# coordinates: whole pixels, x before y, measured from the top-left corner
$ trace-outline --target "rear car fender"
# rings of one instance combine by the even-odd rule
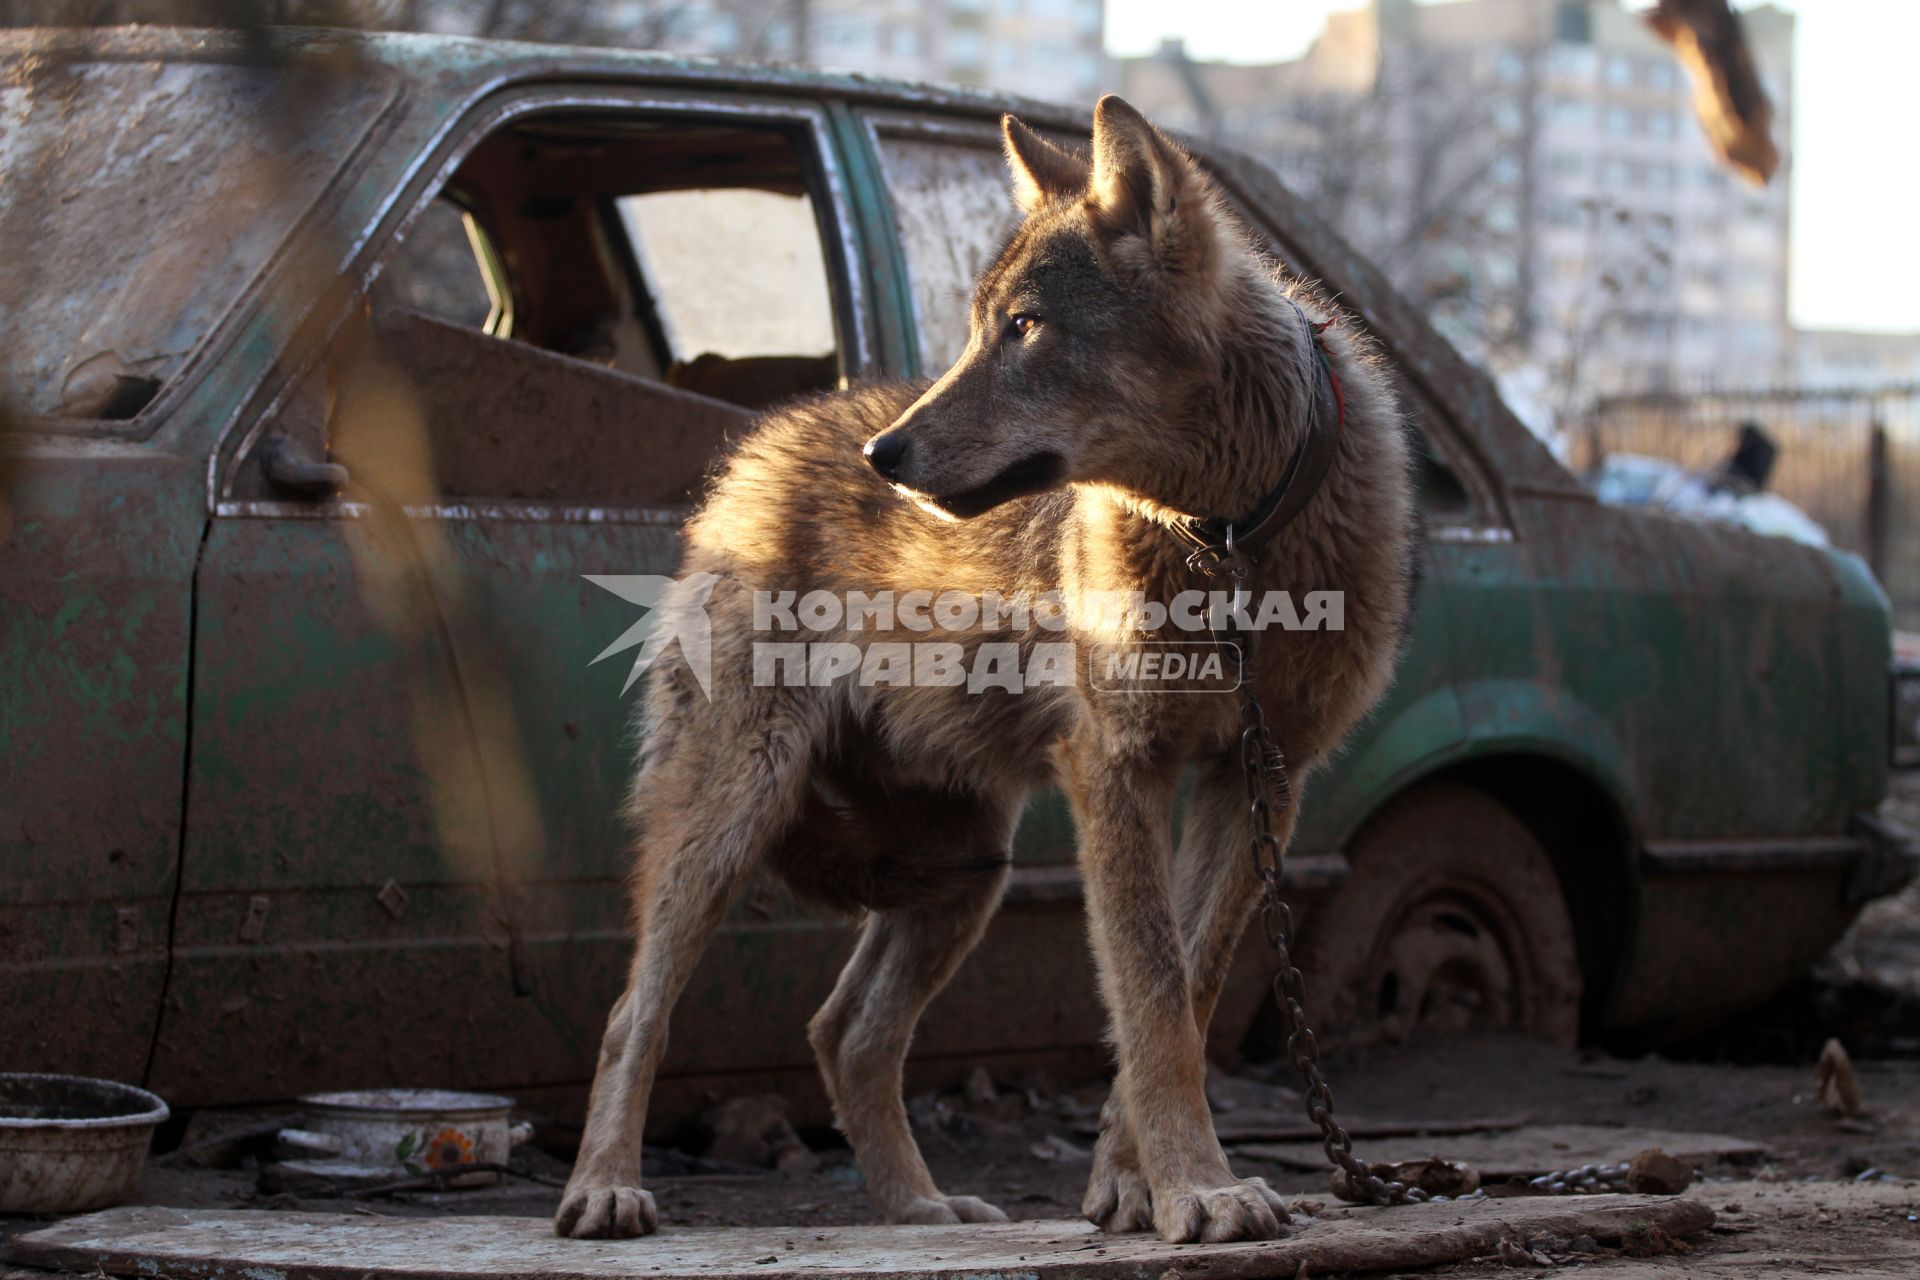
[[[1486,679],[1457,685],[1468,723],[1467,740],[1461,754],[1464,759],[1511,755],[1543,756],[1560,761],[1595,781],[1637,831],[1639,823],[1629,778],[1628,754],[1607,717],[1564,687],[1551,687],[1536,680]]]
[[[1638,815],[1631,799],[1625,753],[1612,728],[1599,713],[1561,689],[1549,689],[1529,680],[1485,680],[1435,690],[1401,709],[1388,724],[1366,735],[1364,746],[1338,763],[1343,786],[1366,801],[1341,811],[1328,835],[1333,848],[1347,844],[1364,821],[1412,783],[1447,769],[1492,757],[1536,757],[1554,761],[1590,780],[1626,824],[1629,849],[1638,834]]]
[[[1343,849],[1364,820],[1412,782],[1457,757],[1466,733],[1458,699],[1452,687],[1443,683],[1405,704],[1396,697],[1375,711],[1375,719],[1356,734],[1347,753],[1337,757],[1333,781],[1304,809],[1299,846],[1313,850]]]
[[[1597,712],[1566,693],[1523,681],[1489,680],[1461,686],[1427,695],[1369,738],[1361,751],[1341,764],[1342,780],[1358,782],[1368,802],[1342,813],[1331,848],[1348,849],[1364,824],[1417,784],[1437,777],[1462,782],[1493,796],[1526,823],[1551,858],[1572,912],[1584,979],[1583,1034],[1591,1034],[1602,1023],[1628,951],[1635,912],[1640,821],[1626,778],[1625,755],[1613,730]],[[1477,710],[1471,725],[1461,717],[1461,705]]]

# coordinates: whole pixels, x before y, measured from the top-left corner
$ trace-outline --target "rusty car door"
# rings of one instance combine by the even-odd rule
[[[233,1102],[358,1083],[525,1087],[584,1083],[627,963],[626,839],[619,812],[632,762],[628,652],[596,663],[644,610],[586,576],[671,575],[679,558],[677,526],[702,468],[746,418],[747,389],[798,376],[840,381],[873,371],[843,186],[822,107],[601,86],[509,93],[480,107],[426,173],[445,175],[406,193],[369,291],[320,362],[291,378],[226,476],[204,553],[195,644],[194,723],[174,976],[151,1079],[176,1100]],[[670,345],[702,320],[657,306],[675,264],[619,237],[644,224],[664,246],[705,211],[694,197],[623,211],[615,194],[662,186],[654,174],[714,163],[716,134],[749,166],[788,147],[807,216],[816,218],[833,314],[833,359],[699,359]],[[693,980],[662,1085],[667,1120],[675,1075],[807,1068],[799,1021],[830,986],[845,931],[803,918],[780,894],[751,892]],[[586,174],[605,185],[579,201],[530,195],[513,186]],[[604,294],[608,308],[593,327],[567,308]],[[472,255],[448,282],[464,219]],[[574,218],[589,242],[547,234]]]
[[[272,132],[291,80],[208,32],[175,42],[153,28],[23,30],[0,33],[0,59],[8,66],[5,182],[0,182],[0,329],[0,388],[0,716],[0,1053],[9,1069],[143,1079],[163,1006],[176,889],[191,677],[194,572],[206,526],[206,458],[215,433],[254,377],[264,320],[258,302],[303,211],[332,197],[363,140],[393,101],[394,82],[381,72],[301,81],[302,132]]]

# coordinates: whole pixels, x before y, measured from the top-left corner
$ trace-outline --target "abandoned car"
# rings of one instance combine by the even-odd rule
[[[0,188],[1,292],[10,486],[0,525],[0,1034],[7,1066],[138,1080],[185,1106],[285,1098],[310,1089],[421,1082],[577,1097],[624,970],[626,841],[617,815],[631,760],[628,656],[596,663],[644,610],[589,578],[673,573],[677,526],[709,466],[756,409],[791,395],[943,370],[964,343],[968,286],[1014,218],[996,132],[1002,110],[1084,146],[1085,114],[977,93],[652,55],[341,33],[233,34],[131,29],[1,33],[9,178]],[[1852,555],[1598,503],[1503,406],[1492,386],[1262,164],[1199,144],[1228,199],[1292,272],[1320,279],[1391,360],[1419,450],[1427,536],[1420,607],[1393,692],[1309,796],[1289,868],[1316,1017],[1336,1042],[1504,1026],[1563,1042],[1672,1038],[1764,1000],[1908,873],[1904,847],[1874,816],[1888,784],[1890,632],[1885,596]],[[925,1019],[912,1064],[925,1082],[996,1064],[1091,1076],[1105,1056],[1064,807],[1039,801],[1022,825],[1012,892],[988,939]],[[826,994],[852,937],[847,922],[804,911],[770,882],[745,894],[682,1000],[655,1112],[664,1122],[713,1091],[775,1087],[817,1100],[802,1025]],[[1272,1053],[1276,1034],[1255,939],[1213,1026],[1220,1056]]]

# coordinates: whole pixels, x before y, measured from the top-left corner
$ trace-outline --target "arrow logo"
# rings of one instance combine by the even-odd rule
[[[701,571],[680,579],[657,575],[583,575],[587,581],[649,611],[593,659],[592,664],[638,646],[633,665],[621,691],[624,696],[676,639],[699,687],[711,700],[711,625],[704,606],[720,576]]]

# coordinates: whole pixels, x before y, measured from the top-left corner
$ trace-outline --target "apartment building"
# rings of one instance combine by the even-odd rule
[[[1104,48],[1105,0],[585,0],[564,7],[527,0],[499,0],[487,6],[456,0],[417,0],[416,8],[431,30],[660,48],[680,52],[780,61],[908,79],[976,86],[1042,99],[1089,103],[1110,78]]]
[[[1121,89],[1148,113],[1266,157],[1428,309],[1456,343],[1496,368],[1544,371],[1564,410],[1604,393],[1774,382],[1789,374],[1795,352],[1787,305],[1790,156],[1767,188],[1749,187],[1715,162],[1691,113],[1689,86],[1671,54],[1619,0],[1375,0],[1363,8],[1334,15],[1303,58],[1262,68],[1193,62],[1176,46],[1120,64]],[[1775,137],[1784,148],[1791,135],[1793,17],[1763,4],[1744,13],[1748,37],[1776,112]]]
[[[1105,81],[1104,0],[811,0],[809,62],[905,78],[979,86],[1041,99],[1088,102]]]

